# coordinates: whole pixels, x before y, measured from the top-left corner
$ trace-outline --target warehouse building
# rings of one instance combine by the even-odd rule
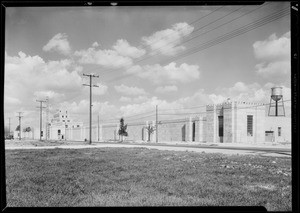
[[[156,130],[156,121],[151,120],[127,123],[127,130],[128,134],[127,141],[146,142],[188,142],[234,143],[291,143],[291,117],[285,116],[281,91],[281,87],[273,87],[269,105],[258,103],[232,101],[228,100],[222,103],[206,105],[205,111],[196,116],[178,119],[163,120],[158,119],[158,127]],[[70,117],[67,110],[59,110],[54,115],[50,125],[50,139],[55,140],[76,140],[81,141],[89,139],[89,126],[83,126],[83,122],[74,122]],[[116,141],[120,140],[118,133],[119,127],[119,123],[112,123],[110,124],[100,124],[92,126],[92,141]],[[273,115],[269,110],[275,106]],[[271,101],[275,101],[275,105],[272,105]],[[278,104],[281,99],[282,105]],[[279,106],[282,106],[281,110],[279,110]],[[152,132],[147,131],[152,128]]]

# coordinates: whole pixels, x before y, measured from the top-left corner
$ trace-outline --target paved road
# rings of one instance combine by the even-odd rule
[[[222,146],[198,145],[176,144],[161,144],[139,143],[125,143],[99,142],[95,142],[91,145],[76,142],[67,145],[47,146],[27,146],[17,147],[19,146],[6,147],[7,150],[12,149],[53,149],[57,148],[70,149],[97,148],[110,147],[126,147],[130,148],[137,147],[141,148],[142,147],[152,149],[164,150],[177,151],[184,151],[199,152],[212,153],[235,154],[252,154],[264,156],[285,157],[291,157],[291,149],[287,148],[279,147],[262,147],[244,146],[240,147],[236,146]]]

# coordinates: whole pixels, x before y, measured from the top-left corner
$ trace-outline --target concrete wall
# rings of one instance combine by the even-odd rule
[[[266,117],[265,122],[265,131],[273,131],[274,133],[274,141],[270,141],[273,142],[291,142],[291,131],[292,133],[291,124],[291,118],[287,117],[283,117],[279,116],[277,117],[273,117],[269,116],[271,117]],[[278,127],[281,127],[281,136],[278,136]]]
[[[184,119],[165,120],[160,120],[158,126],[158,142],[176,142],[185,141],[227,143],[260,143],[266,140],[265,131],[274,131],[274,142],[291,142],[291,118],[285,117],[265,117],[265,106],[256,103],[234,102],[226,102],[216,105],[206,105],[206,113],[193,117],[188,117]],[[84,141],[84,139],[89,140],[89,127],[64,128],[64,124],[60,126],[51,126],[50,131],[50,139],[55,140],[61,140],[63,136],[70,140]],[[103,124],[99,126],[94,125],[92,129],[92,141],[101,141],[120,140],[118,133],[119,127],[119,123],[113,124]],[[125,140],[134,141],[148,141],[148,132],[146,128],[149,125],[155,127],[155,121],[144,121],[142,122],[128,123],[127,128],[128,136]],[[247,115],[253,115],[253,135],[247,135]],[[218,116],[223,116],[223,139],[219,135],[219,123]],[[156,129],[150,136],[150,142],[156,142]],[[33,133],[39,140],[39,129]],[[278,136],[278,127],[281,127],[281,136]],[[61,135],[58,137],[58,129],[61,129]]]
[[[158,127],[158,137],[160,142],[167,141],[186,141],[188,136],[187,127],[187,123],[186,119],[179,119],[181,120],[165,121],[161,121],[161,122]]]

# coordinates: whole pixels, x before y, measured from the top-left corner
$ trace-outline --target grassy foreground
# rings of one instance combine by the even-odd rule
[[[183,206],[264,206],[270,211],[291,211],[291,159],[286,158],[262,157],[251,155],[231,155],[200,153],[151,150],[144,148],[114,148],[80,149],[56,149],[49,150],[6,150],[7,201],[9,206],[162,206],[178,205]]]

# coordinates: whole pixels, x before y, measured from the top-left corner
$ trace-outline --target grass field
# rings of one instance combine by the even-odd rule
[[[199,153],[151,150],[144,148],[114,148],[80,149],[56,149],[49,150],[6,150],[7,201],[9,206],[171,206],[264,206],[271,211],[291,211],[291,158],[262,157],[251,155],[231,155]]]

